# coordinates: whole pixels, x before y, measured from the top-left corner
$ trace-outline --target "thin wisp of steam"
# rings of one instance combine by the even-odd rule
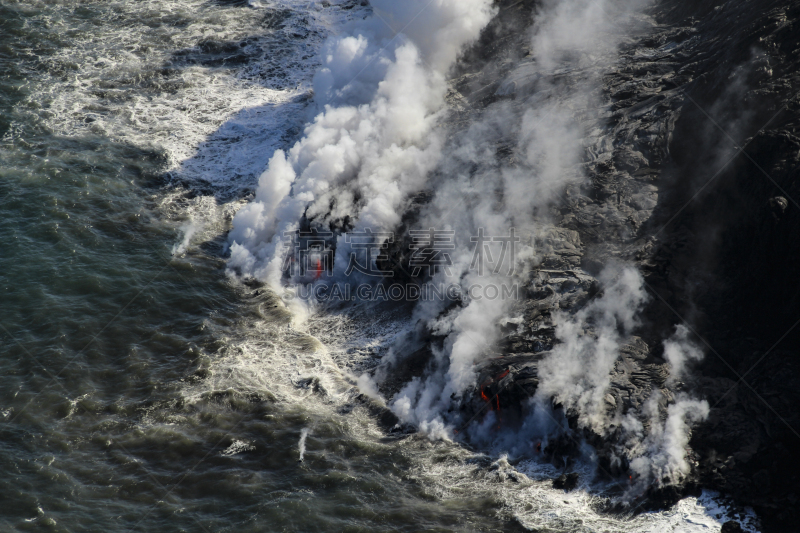
[[[301,433],[298,445],[299,455],[298,462],[303,462],[306,449],[306,440],[310,430],[309,428],[302,428]]]

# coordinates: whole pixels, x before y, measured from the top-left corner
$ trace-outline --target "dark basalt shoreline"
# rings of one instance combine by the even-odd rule
[[[684,484],[650,491],[642,508],[663,507],[700,488],[717,489],[741,504],[753,506],[767,531],[795,531],[800,517],[800,460],[794,452],[800,444],[800,363],[796,362],[800,327],[791,329],[800,316],[800,231],[800,187],[798,117],[800,110],[800,5],[787,0],[771,2],[662,1],[651,7],[621,49],[615,69],[601,73],[598,97],[602,103],[606,128],[588,143],[613,147],[587,158],[585,165],[590,185],[566,188],[562,203],[552,208],[550,235],[537,244],[547,255],[528,283],[519,309],[524,323],[509,328],[500,346],[478,368],[477,388],[461,407],[467,417],[486,408],[485,394],[505,407],[508,424],[537,386],[537,363],[554,344],[553,310],[578,310],[600,294],[595,277],[602,265],[618,259],[636,264],[644,274],[651,300],[645,309],[642,328],[622,348],[606,399],[608,413],[637,412],[655,389],[661,390],[664,404],[682,390],[709,401],[710,417],[695,427],[690,441],[692,472]],[[453,76],[451,98],[454,125],[501,102],[523,105],[524,73],[533,0],[501,0],[499,13],[476,45],[466,52]],[[661,343],[680,322],[690,326],[707,356],[683,381],[667,385],[668,370]],[[420,331],[417,348],[395,364],[392,380],[382,385],[388,395],[425,369],[430,351],[424,346],[438,341]],[[624,476],[626,467],[609,461],[615,433],[612,427],[602,436],[576,426],[576,415],[565,413],[576,436],[596,446],[602,470],[610,476]],[[561,456],[576,451],[575,438],[554,442],[542,453]],[[408,243],[396,242],[388,264],[403,264]],[[416,201],[423,205],[428,198],[423,194]],[[413,208],[405,221],[413,222]]]

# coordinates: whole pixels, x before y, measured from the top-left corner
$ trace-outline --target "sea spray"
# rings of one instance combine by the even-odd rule
[[[181,226],[180,230],[183,235],[180,243],[173,245],[171,252],[172,256],[179,256],[183,254],[187,251],[192,239],[197,232],[201,229],[199,224],[194,221],[190,221]]]
[[[310,428],[302,428],[301,433],[298,445],[299,453],[299,457],[298,462],[304,462],[304,456],[306,449],[306,439],[310,431]]]

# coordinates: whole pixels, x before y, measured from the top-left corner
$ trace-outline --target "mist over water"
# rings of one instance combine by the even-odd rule
[[[527,112],[498,108],[457,134],[448,129],[448,73],[464,48],[474,42],[497,9],[487,0],[331,2],[0,2],[0,233],[3,237],[0,320],[0,401],[1,529],[12,531],[266,531],[376,531],[549,529],[555,531],[698,531],[717,526],[725,505],[709,494],[687,499],[668,511],[631,516],[605,515],[601,485],[566,494],[550,487],[560,469],[512,454],[520,434],[495,437],[475,426],[473,438],[483,453],[455,441],[447,408],[473,384],[472,366],[497,337],[497,322],[515,311],[505,302],[477,301],[442,316],[443,302],[407,305],[366,302],[338,305],[281,300],[286,281],[281,270],[284,232],[298,230],[302,216],[336,227],[346,216],[353,229],[395,230],[411,196],[424,189],[434,191],[419,225],[446,223],[462,240],[480,226],[496,234],[542,235],[550,221],[529,215],[533,208],[557,200],[560,188],[582,180],[583,132],[598,118],[591,115],[593,72],[612,59],[618,39],[597,10],[630,13],[639,6],[596,2],[545,3],[530,18],[536,85],[513,85],[531,98]],[[619,328],[632,328],[643,297],[638,273],[622,265],[606,273],[606,298],[560,324],[562,357],[552,359],[541,395],[563,392],[562,402],[579,404],[587,425],[602,424],[593,408],[604,378],[601,366],[619,341]],[[631,451],[642,480],[680,474],[686,428],[703,414],[696,400],[683,397],[670,406],[670,419],[645,431],[630,420]],[[438,367],[391,398],[380,396],[381,370],[421,321],[447,337]],[[519,140],[519,167],[498,165],[480,140],[512,130]],[[568,60],[588,72],[583,82],[552,105],[544,95],[563,90],[550,76]],[[698,353],[680,329],[664,343],[676,376]],[[390,433],[380,421],[382,404],[423,431],[416,434]],[[460,249],[452,255],[455,281],[468,287],[472,252]],[[591,320],[604,332],[606,352],[600,353],[576,332]],[[519,252],[517,273],[488,281],[515,281],[537,260],[531,245]],[[533,409],[525,438],[558,430]],[[349,250],[343,238],[338,239],[333,276],[342,276]],[[588,482],[593,468],[589,460],[580,467]],[[500,183],[501,207],[490,200]],[[579,371],[589,360],[599,368]]]

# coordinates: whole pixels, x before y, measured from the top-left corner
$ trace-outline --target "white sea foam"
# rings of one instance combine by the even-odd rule
[[[434,442],[419,434],[388,443],[370,411],[357,398],[364,391],[357,376],[372,367],[393,344],[413,329],[413,322],[390,309],[353,307],[345,311],[317,308],[302,325],[291,326],[290,316],[282,316],[273,306],[275,301],[267,298],[261,307],[263,316],[249,318],[238,324],[236,332],[224,331],[229,343],[224,355],[213,360],[210,378],[185,388],[184,393],[188,402],[199,401],[208,390],[226,390],[232,387],[241,392],[268,392],[277,398],[283,410],[300,415],[307,420],[335,421],[348,438],[360,443],[380,443],[411,459],[413,467],[407,476],[444,504],[465,496],[498,501],[498,517],[515,520],[530,530],[546,529],[556,532],[664,532],[698,533],[718,530],[735,508],[718,494],[707,491],[697,498],[689,496],[668,510],[631,516],[607,514],[600,511],[605,502],[605,490],[616,486],[592,483],[595,466],[589,461],[579,461],[572,468],[581,475],[578,489],[568,493],[552,488],[552,479],[559,476],[563,469],[534,460],[508,461],[499,450],[494,457],[476,454],[454,442],[446,441]],[[735,518],[749,532],[758,532],[759,520],[750,509]],[[301,428],[297,452],[303,452],[303,437],[310,426]],[[497,447],[490,441],[487,448]]]
[[[722,524],[730,520],[739,521],[744,531],[755,533],[759,532],[759,522],[752,509],[740,510],[714,491],[704,491],[700,497],[687,497],[668,510],[642,513],[630,516],[606,514],[599,511],[605,502],[596,487],[589,491],[584,483],[571,492],[553,489],[551,480],[560,474],[560,469],[530,461],[512,466],[502,459],[487,467],[480,457],[454,454],[452,460],[423,465],[414,473],[443,501],[468,493],[476,495],[486,494],[499,499],[509,516],[526,528],[534,530],[592,533],[599,531],[612,533],[703,533],[719,531]],[[593,472],[589,466],[577,469],[582,479],[591,478]]]
[[[45,109],[46,126],[58,135],[75,136],[98,135],[162,154],[166,160],[165,169],[184,180],[209,183],[221,188],[240,188],[254,185],[254,178],[263,170],[273,150],[286,142],[286,136],[305,122],[305,103],[311,90],[311,78],[317,67],[317,51],[329,34],[351,19],[362,15],[363,8],[345,10],[334,0],[327,9],[308,9],[309,1],[293,0],[250,3],[249,7],[227,8],[201,0],[182,2],[149,0],[140,2],[115,1],[98,12],[97,17],[118,17],[137,25],[94,24],[87,18],[87,28],[77,28],[59,52],[54,53],[37,75],[45,78],[29,99]],[[81,69],[80,76],[62,76],[62,72],[77,64]],[[72,1],[48,9],[72,9]]]
[[[221,455],[229,457],[232,456],[249,451],[255,450],[255,446],[253,444],[243,441],[239,440],[235,440],[231,445],[221,452]]]

